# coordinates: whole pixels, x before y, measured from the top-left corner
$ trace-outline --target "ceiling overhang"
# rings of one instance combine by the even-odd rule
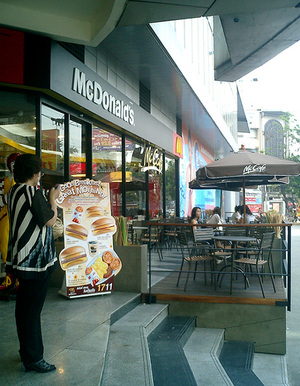
[[[232,137],[228,138],[224,133],[228,130],[227,126],[223,128],[220,126],[225,123],[221,120],[214,120],[214,114],[210,113],[205,105],[205,101],[200,100],[180,70],[174,62],[150,25],[133,26],[121,27],[116,29],[99,45],[104,48],[146,86],[151,90],[151,94],[157,97],[167,108],[172,114],[176,115],[181,119],[183,124],[191,130],[197,137],[201,139],[202,144],[215,155],[221,157],[228,154],[233,150],[232,145],[235,141]]]
[[[300,29],[299,20],[300,13],[299,0],[162,0],[84,0],[54,0],[48,1],[32,0],[28,1],[12,0],[0,0],[0,25],[37,33],[57,40],[97,47],[117,26],[132,26],[170,20],[193,18],[204,16],[219,16],[219,30],[215,34],[216,80],[233,81],[247,74],[299,40]]]

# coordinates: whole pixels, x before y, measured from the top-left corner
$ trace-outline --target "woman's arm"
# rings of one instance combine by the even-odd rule
[[[59,195],[60,191],[59,186],[58,188],[54,188],[54,187],[50,190],[49,195],[49,201],[52,209],[54,213],[53,217],[44,225],[49,226],[53,226],[55,223],[57,216],[57,210],[56,199]]]

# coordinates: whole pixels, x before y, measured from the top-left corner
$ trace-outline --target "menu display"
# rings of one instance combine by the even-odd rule
[[[116,231],[115,219],[111,216],[109,184],[87,179],[85,180],[75,180],[66,183],[60,186],[60,194],[57,200],[57,205],[63,209],[64,223],[64,248],[59,255],[59,260],[61,267],[65,272],[66,287],[62,293],[68,297],[76,297],[109,293],[113,290],[114,282],[114,276],[122,269],[122,262],[113,249],[113,235]]]

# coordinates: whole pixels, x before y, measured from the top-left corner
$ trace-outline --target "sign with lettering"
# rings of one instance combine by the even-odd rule
[[[158,149],[151,146],[147,146],[144,151],[143,158],[141,165],[141,171],[146,171],[153,170],[162,173],[163,163],[163,153]]]
[[[115,116],[123,120],[131,125],[134,125],[134,112],[133,108],[122,100],[116,99],[113,95],[109,94],[106,90],[103,90],[101,84],[94,80],[87,79],[85,73],[81,71],[77,68],[74,68],[73,81],[72,86],[72,90],[76,92],[90,101],[97,105],[101,105],[103,109],[109,112]]]
[[[243,170],[243,175],[254,174],[258,174],[258,173],[262,174],[266,173],[267,166],[265,165],[267,164],[250,164],[246,166],[245,166]]]
[[[65,272],[65,281],[60,293],[70,298],[104,294],[110,293],[114,287],[114,277],[121,270],[122,264],[120,259],[113,248],[113,235],[116,230],[115,219],[111,216],[110,195],[109,184],[87,179],[85,180],[73,180],[65,183],[60,186],[60,194],[56,201],[58,206],[63,208],[64,226],[64,248],[59,255],[59,260],[61,267]]]

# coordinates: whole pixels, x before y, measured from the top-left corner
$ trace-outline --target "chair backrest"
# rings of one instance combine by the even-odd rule
[[[193,235],[195,244],[196,243],[206,242],[211,241],[214,235],[214,233],[213,228],[208,227],[206,228],[199,228],[193,229]]]
[[[268,249],[272,247],[273,242],[275,234],[275,232],[266,232],[262,234],[261,243],[260,245],[261,249]]]
[[[247,234],[247,232],[246,227],[238,226],[234,227],[236,226],[231,227],[230,225],[230,227],[226,227],[225,231],[225,235],[238,236],[246,236]]]
[[[261,253],[260,252],[261,258],[265,259],[269,257],[271,253],[271,250],[272,248],[275,235],[275,232],[266,232],[262,234],[261,242],[260,243],[260,248],[259,246]]]

